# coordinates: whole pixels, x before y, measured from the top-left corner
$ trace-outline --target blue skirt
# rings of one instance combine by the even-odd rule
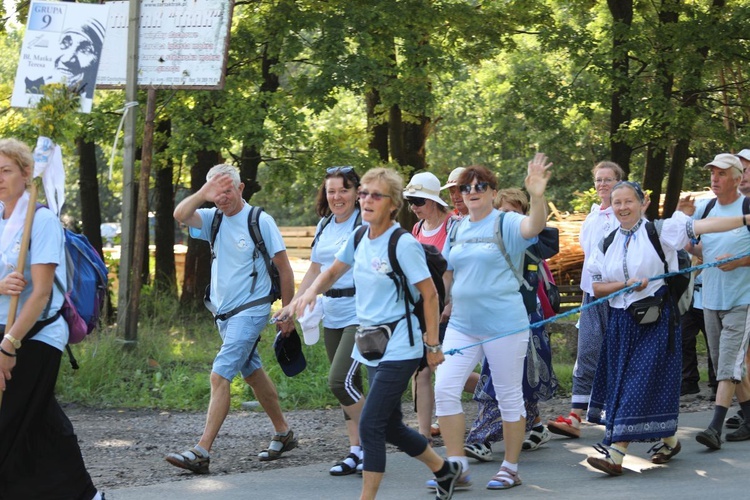
[[[603,443],[607,445],[618,442],[654,441],[664,437],[673,436],[677,431],[681,377],[681,337],[679,324],[673,326],[673,333],[670,337],[671,304],[665,303],[658,322],[648,325],[637,325],[627,310],[612,308],[596,372],[588,413],[588,421],[606,425]]]

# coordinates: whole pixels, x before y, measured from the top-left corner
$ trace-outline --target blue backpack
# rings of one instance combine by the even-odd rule
[[[84,235],[64,229],[67,281],[64,285],[56,276],[54,283],[65,298],[59,312],[64,318],[69,328],[69,344],[75,344],[80,342],[97,327],[107,293],[108,273],[105,263],[99,254]],[[74,358],[71,356],[72,367],[77,368]],[[45,206],[37,203],[37,210]]]

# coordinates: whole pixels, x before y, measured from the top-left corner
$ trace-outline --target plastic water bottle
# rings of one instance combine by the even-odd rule
[[[522,285],[522,293],[524,300],[524,304],[528,313],[530,313],[537,310],[537,290],[539,282],[538,269],[538,264],[527,262],[523,276],[525,281],[531,288],[530,291],[526,286],[526,284]]]

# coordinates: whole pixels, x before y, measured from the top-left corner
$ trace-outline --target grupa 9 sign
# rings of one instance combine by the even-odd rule
[[[142,0],[140,8],[139,49],[137,85],[155,88],[223,89],[224,79],[233,5],[233,0]],[[125,1],[107,2],[110,9],[107,24],[107,37],[97,82],[100,87],[115,88],[124,86],[126,78],[129,2]]]
[[[45,84],[64,83],[80,95],[80,111],[90,112],[102,54],[108,20],[108,5],[33,1],[30,5],[26,31],[23,42],[10,105],[18,107],[34,107],[41,98]]]

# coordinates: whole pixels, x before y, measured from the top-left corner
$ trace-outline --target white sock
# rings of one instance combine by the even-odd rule
[[[468,458],[465,456],[449,456],[447,461],[455,462],[459,462],[462,464],[462,468],[463,472],[461,473],[466,473],[469,469],[469,465]]]
[[[504,460],[500,468],[504,467],[510,470],[515,473],[519,472],[518,471],[518,463],[511,463],[507,461]]]
[[[355,455],[359,457],[361,460],[363,453],[361,446],[357,445],[353,446],[350,446],[350,453]]]
[[[100,500],[102,499],[101,492],[97,491],[95,495],[92,499],[93,500]]]
[[[194,449],[198,451],[201,453],[203,457],[209,457],[209,452],[199,445],[195,445]]]

